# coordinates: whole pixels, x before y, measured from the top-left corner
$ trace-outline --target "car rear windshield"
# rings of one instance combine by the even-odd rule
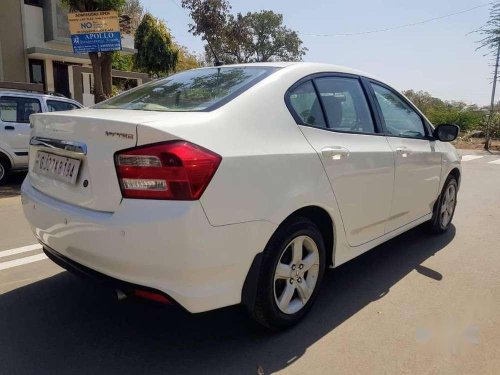
[[[278,69],[273,67],[221,67],[219,68],[207,68],[191,70],[179,73],[144,85],[98,104],[93,107],[99,109],[119,109],[174,112],[193,111],[210,111],[223,105]]]

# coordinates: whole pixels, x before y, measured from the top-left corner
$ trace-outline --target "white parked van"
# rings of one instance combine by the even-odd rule
[[[61,96],[27,92],[14,90],[0,90],[0,184],[10,170],[18,170],[27,169],[28,163],[29,136],[30,132],[29,116],[34,113],[64,111],[82,108],[81,104],[73,100]]]

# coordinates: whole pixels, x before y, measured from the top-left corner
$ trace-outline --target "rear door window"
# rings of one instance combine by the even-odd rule
[[[369,107],[363,90],[360,82],[357,78],[335,77],[322,77],[315,80],[325,112],[329,128],[336,131],[340,131],[358,133],[366,133],[370,134],[376,132]]]
[[[326,128],[326,124],[319,100],[313,85],[311,81],[307,81],[294,88],[288,95],[288,99],[293,111],[295,112],[295,117],[299,119],[299,123],[321,128]]]
[[[31,114],[40,113],[41,111],[41,105],[39,99],[16,97],[4,96],[0,98],[0,119],[5,122],[29,123],[29,117]]]

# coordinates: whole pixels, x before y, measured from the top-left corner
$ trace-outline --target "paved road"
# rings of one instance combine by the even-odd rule
[[[169,308],[131,300],[119,303],[112,300],[109,293],[62,270],[48,260],[41,260],[41,250],[21,247],[35,243],[21,212],[20,199],[13,188],[0,188],[0,255],[0,374],[21,374],[69,373],[74,374],[226,374],[255,374],[260,365],[266,374],[277,372],[296,374],[397,374],[401,373],[450,374],[499,374],[500,363],[500,162],[492,163],[500,157],[480,154],[464,158],[464,175],[453,229],[443,236],[428,236],[422,228],[417,228],[328,273],[317,304],[302,324],[284,333],[272,334],[264,332],[251,323],[241,309],[236,307],[194,316]],[[21,175],[11,182],[21,181]],[[27,259],[32,262],[17,265]]]

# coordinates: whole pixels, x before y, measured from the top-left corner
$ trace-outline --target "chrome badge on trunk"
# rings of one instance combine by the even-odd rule
[[[108,136],[112,137],[116,137],[124,139],[134,139],[134,135],[130,133],[126,133],[109,131],[105,131],[105,135]]]

